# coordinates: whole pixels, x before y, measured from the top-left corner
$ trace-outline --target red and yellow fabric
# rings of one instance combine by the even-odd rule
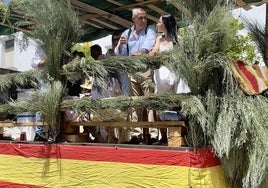
[[[268,89],[268,82],[267,77],[268,73],[266,67],[262,67],[258,65],[249,65],[243,62],[243,61],[238,60],[236,61],[231,61],[231,68],[234,76],[237,80],[240,86],[240,87],[245,94],[251,95],[255,95],[261,93],[266,90]]]
[[[196,152],[162,149],[143,149],[136,147],[118,147],[83,145],[43,144],[0,143],[0,187],[31,187],[35,188],[44,187],[100,187],[102,188],[121,187],[200,187],[223,188],[227,186],[219,160],[213,153],[210,148],[202,149]]]

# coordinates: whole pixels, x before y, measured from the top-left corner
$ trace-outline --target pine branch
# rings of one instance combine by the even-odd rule
[[[71,109],[84,111],[88,112],[92,112],[96,113],[104,109],[115,109],[126,110],[130,108],[140,108],[140,107],[149,109],[158,110],[163,110],[170,109],[175,106],[179,106],[182,107],[182,113],[186,115],[190,118],[195,118],[199,124],[206,125],[206,119],[207,115],[205,109],[204,109],[200,99],[198,97],[186,94],[178,94],[174,95],[170,94],[165,95],[155,95],[136,97],[130,97],[122,96],[109,98],[97,99],[93,99],[87,98],[68,100],[64,100],[61,105],[61,108],[65,109]]]
[[[33,101],[29,99],[20,99],[22,100],[10,101],[8,103],[0,105],[0,113],[7,114],[20,114],[26,112],[36,112],[39,110],[34,107],[35,106]]]
[[[15,85],[15,86],[20,87],[30,86],[37,87],[38,83],[38,79],[39,81],[44,73],[45,72],[32,70],[30,71],[18,73],[11,73],[3,75],[0,75],[0,91],[3,91],[8,89]]]
[[[54,80],[59,80],[61,75],[60,73],[60,69],[65,62],[64,58],[64,51],[70,49],[74,43],[78,42],[83,34],[82,26],[79,20],[77,12],[74,9],[69,1],[53,0],[37,0],[33,1],[28,1],[21,3],[14,7],[14,11],[23,12],[26,20],[17,23],[18,25],[23,24],[28,21],[30,25],[34,25],[34,29],[29,31],[24,31],[25,36],[34,39],[43,49],[47,57],[46,62],[46,66],[49,74]]]

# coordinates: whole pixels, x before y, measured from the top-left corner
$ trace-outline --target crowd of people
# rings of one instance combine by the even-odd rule
[[[154,27],[147,24],[147,14],[144,8],[139,7],[132,10],[132,16],[133,26],[123,31],[115,31],[112,36],[112,48],[104,55],[100,46],[97,44],[90,47],[91,56],[94,60],[98,60],[111,57],[112,56],[139,56],[145,54],[152,56],[171,49],[182,42],[182,38],[178,34],[178,29],[174,16],[168,13],[161,15],[157,24],[157,32]],[[160,95],[168,93],[186,93],[190,92],[186,82],[181,78],[166,67],[162,65],[160,68],[155,70],[149,69],[144,72],[137,72],[138,76],[144,79],[138,79],[125,74],[119,71],[108,75],[108,81],[107,88],[101,89],[100,91],[92,80],[91,97],[95,99],[119,96],[119,95],[134,96],[147,96],[153,94]],[[162,112],[149,111],[141,107],[142,108],[130,109],[130,121],[150,121],[173,120],[181,120],[180,107],[175,107]],[[128,143],[139,143],[140,141],[145,144],[151,144],[161,145],[167,143],[167,129],[161,128],[159,138],[158,130],[146,128],[141,129],[135,128],[125,133],[131,136],[130,137]],[[102,140],[110,142],[118,142],[120,135],[117,130],[108,128],[106,133],[102,133],[101,137],[108,138]],[[32,66],[37,69],[44,69],[46,57],[42,50],[38,49],[39,58],[34,58]],[[152,141],[151,143],[153,133],[155,138],[153,144]],[[100,132],[100,127],[93,130]],[[141,140],[136,139],[141,134]]]

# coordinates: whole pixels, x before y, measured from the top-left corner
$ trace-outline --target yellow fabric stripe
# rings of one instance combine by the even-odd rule
[[[160,187],[199,187],[223,188],[227,187],[221,166],[202,169],[176,166],[167,166],[136,164],[105,162],[87,161],[75,160],[26,158],[18,156],[0,155],[0,181],[3,181],[41,186],[50,187],[94,187],[108,188],[115,187]]]

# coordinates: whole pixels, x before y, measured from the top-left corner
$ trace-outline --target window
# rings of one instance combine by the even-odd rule
[[[14,39],[10,39],[12,40],[8,40],[5,42],[5,46],[6,50],[13,48],[14,48]]]

